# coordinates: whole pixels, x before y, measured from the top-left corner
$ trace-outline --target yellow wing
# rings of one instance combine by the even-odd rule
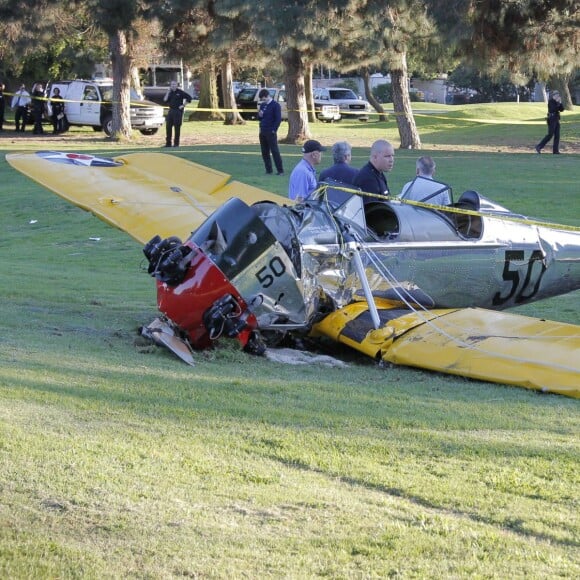
[[[518,386],[580,398],[580,328],[574,325],[501,312],[472,308],[452,310],[434,310],[402,314],[398,311],[388,314],[395,305],[377,303],[383,324],[381,328],[373,331],[366,301],[360,301],[349,305],[329,315],[313,327],[316,334],[328,336],[374,358],[397,364],[417,367],[487,381]]]
[[[14,168],[76,205],[93,213],[100,218],[126,232],[141,243],[145,243],[158,234],[163,238],[171,236],[187,237],[216,209],[233,196],[239,197],[249,204],[265,200],[280,202],[283,198],[270,192],[235,181],[229,181],[232,176],[171,155],[151,152],[130,154],[114,158],[101,158],[90,155],[49,151],[10,154],[5,157]]]

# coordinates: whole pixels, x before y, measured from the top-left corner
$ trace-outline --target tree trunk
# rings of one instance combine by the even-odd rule
[[[370,75],[367,66],[361,70],[361,76],[363,80],[365,92],[365,98],[373,107],[379,114],[378,121],[380,122],[384,122],[388,121],[388,117],[385,112],[380,102],[375,98],[370,85]]]
[[[407,71],[406,55],[405,51],[398,54],[398,66],[394,67],[391,71],[394,113],[395,113],[400,137],[400,148],[405,149],[421,149],[421,143],[413,115],[409,93],[409,83]]]
[[[189,119],[212,121],[223,120],[224,116],[219,110],[219,106],[217,90],[217,82],[215,70],[211,61],[201,73],[200,78],[201,87],[200,88],[200,95],[198,105],[198,109],[193,111],[190,115]]]
[[[294,144],[310,138],[310,134],[306,106],[304,74],[304,68],[300,52],[297,49],[289,48],[282,55],[282,61],[284,66],[285,82],[287,94],[288,118],[288,133],[285,139],[281,140],[282,143]]]
[[[571,95],[569,88],[569,84],[570,74],[562,74],[560,75],[555,75],[550,77],[550,81],[549,83],[551,91],[558,90],[560,94],[561,98],[562,104],[566,110],[572,111],[574,107]]]
[[[132,135],[130,116],[130,86],[132,62],[132,58],[130,48],[130,42],[125,31],[118,30],[110,34],[109,39],[109,45],[111,56],[113,79],[112,131],[111,139],[116,140],[130,140]]]
[[[309,63],[306,68],[305,83],[305,92],[307,107],[308,115],[308,119],[310,123],[315,123],[317,120],[315,112],[313,93],[313,64]]]
[[[236,104],[233,86],[233,78],[231,56],[229,53],[226,59],[222,64],[221,70],[222,88],[222,92],[224,99],[225,118],[224,125],[230,125],[245,124],[245,121],[238,112]]]

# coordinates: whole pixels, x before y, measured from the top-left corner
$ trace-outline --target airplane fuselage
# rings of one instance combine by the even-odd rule
[[[185,245],[193,249],[194,259],[182,282],[173,285],[159,282],[159,308],[187,332],[192,310],[209,308],[206,296],[217,302],[216,279],[221,279],[236,304],[227,308],[245,311],[248,324],[259,330],[304,331],[326,314],[344,307],[362,295],[361,271],[355,267],[354,252],[359,254],[372,296],[417,304],[429,308],[479,307],[499,310],[580,289],[580,232],[555,229],[526,220],[490,203],[489,213],[448,215],[445,211],[392,202],[375,208],[374,226],[384,228],[380,233],[367,224],[362,206],[356,198],[351,207],[329,212],[328,204],[317,202],[291,207],[262,202],[251,207],[233,197],[195,231]],[[200,275],[205,262],[213,264],[205,281]],[[196,337],[203,313],[196,317]]]

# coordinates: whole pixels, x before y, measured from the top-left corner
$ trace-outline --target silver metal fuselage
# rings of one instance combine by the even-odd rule
[[[223,240],[232,239],[231,244],[215,258],[217,265],[231,272],[228,277],[257,319],[259,329],[305,329],[318,319],[360,298],[380,297],[418,304],[428,308],[452,308],[479,307],[498,310],[580,289],[580,233],[573,228],[557,228],[516,215],[484,198],[478,198],[479,210],[473,211],[452,207],[429,207],[397,201],[380,202],[373,207],[364,206],[360,197],[354,196],[338,206],[322,199],[291,207],[268,203],[259,203],[243,211],[243,202],[234,199],[223,206],[192,237],[201,248],[205,245],[205,232],[224,231]],[[244,254],[241,239],[254,256],[244,264],[237,258],[223,258]],[[233,228],[239,232],[234,236],[227,232]],[[241,217],[251,209],[246,220]]]
[[[306,307],[300,309],[299,320],[305,314],[315,312],[321,294],[332,301],[334,308],[341,308],[360,295],[362,285],[351,256],[345,249],[344,231],[349,231],[358,242],[369,285],[374,296],[414,301],[430,308],[450,308],[479,307],[499,310],[580,289],[580,235],[579,231],[554,228],[516,214],[482,197],[479,211],[447,210],[443,208],[428,208],[397,201],[378,203],[374,213],[366,216],[360,198],[354,198],[332,212],[326,203],[314,203],[292,210],[293,220],[300,249],[300,272],[295,278]],[[276,222],[272,232],[277,236],[277,209],[264,219],[269,226]],[[372,230],[369,221],[387,229],[379,233]],[[290,208],[278,208],[287,212]]]

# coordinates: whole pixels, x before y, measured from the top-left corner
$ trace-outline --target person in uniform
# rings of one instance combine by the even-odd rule
[[[546,135],[535,148],[536,152],[540,154],[545,145],[553,138],[553,145],[552,143],[553,154],[559,154],[560,132],[560,114],[564,109],[561,100],[560,93],[557,91],[553,91],[548,102],[548,112],[546,120],[548,125],[548,132]]]
[[[166,142],[165,147],[172,147],[172,134],[173,136],[173,147],[179,147],[180,141],[180,132],[184,114],[185,104],[192,102],[192,97],[187,93],[178,87],[176,81],[171,81],[169,89],[162,100],[168,105],[168,110],[166,120]]]

